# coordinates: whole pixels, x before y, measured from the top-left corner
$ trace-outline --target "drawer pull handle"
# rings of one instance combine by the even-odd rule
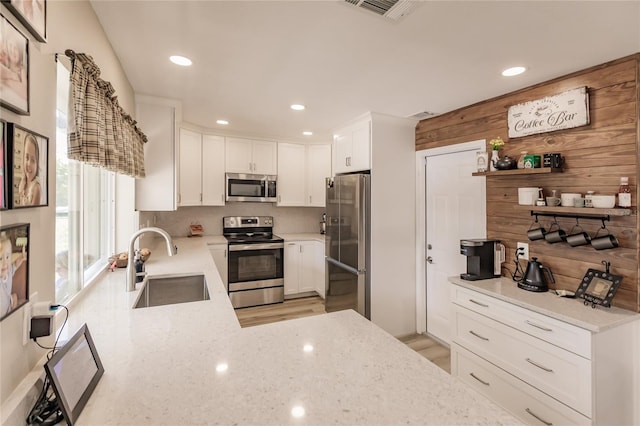
[[[537,328],[545,331],[552,332],[553,330],[553,329],[542,326],[534,323],[528,320],[524,321],[529,325],[530,325]]]
[[[489,341],[489,338],[487,338],[476,333],[472,330],[469,330],[469,333],[478,338],[485,341]]]
[[[526,358],[526,361],[535,366],[547,372],[553,372],[553,370],[543,366],[537,363],[529,358]]]
[[[543,420],[543,419],[534,413],[528,408],[526,408],[525,411],[532,416],[541,422],[548,426],[552,426],[553,424],[553,423]]]
[[[473,373],[469,373],[471,377],[472,377],[481,383],[486,386],[490,386],[490,383],[483,380],[479,378]]]
[[[489,305],[479,302],[473,299],[469,299],[469,301],[477,305],[487,308],[489,307]]]

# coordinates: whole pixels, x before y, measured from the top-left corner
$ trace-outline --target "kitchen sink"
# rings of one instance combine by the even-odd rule
[[[192,275],[172,275],[152,276],[145,278],[142,289],[133,308],[142,308],[165,305],[191,302],[209,300],[210,298],[204,275],[200,274],[194,274]]]

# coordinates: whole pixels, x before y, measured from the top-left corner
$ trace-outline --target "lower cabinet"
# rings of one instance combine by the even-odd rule
[[[284,289],[285,297],[319,291],[320,296],[324,298],[324,263],[320,266],[319,257],[319,249],[322,248],[322,261],[324,262],[324,246],[317,241],[285,241],[284,260]]]
[[[228,290],[228,264],[227,251],[228,247],[226,243],[219,244],[208,244],[208,248],[220,275],[221,279],[225,285],[225,289]]]
[[[637,321],[604,327],[598,333],[525,308],[518,300],[512,303],[457,285],[452,285],[451,299],[452,303],[451,356],[452,374],[497,403],[527,424],[546,425],[634,424],[634,359],[634,337]],[[579,308],[588,309],[577,302],[566,300]]]

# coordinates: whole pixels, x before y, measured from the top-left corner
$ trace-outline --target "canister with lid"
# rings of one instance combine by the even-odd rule
[[[585,207],[593,207],[592,201],[592,197],[595,193],[595,191],[587,191],[586,195],[585,196]]]

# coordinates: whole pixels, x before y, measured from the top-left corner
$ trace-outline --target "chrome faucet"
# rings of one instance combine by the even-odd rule
[[[171,236],[163,229],[156,227],[146,227],[137,231],[131,236],[128,255],[126,285],[126,291],[134,291],[136,282],[136,272],[134,264],[134,245],[137,238],[144,233],[149,232],[154,232],[163,236],[167,244],[168,255],[172,256],[177,253],[177,248],[173,243]]]

